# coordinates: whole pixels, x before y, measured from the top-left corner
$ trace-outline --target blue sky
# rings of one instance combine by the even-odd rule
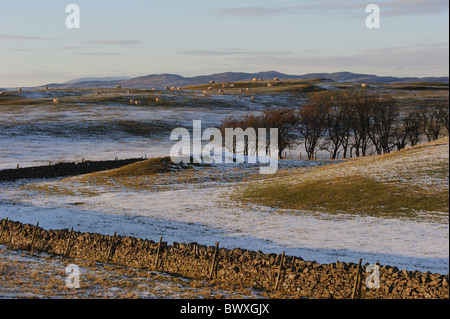
[[[93,76],[137,76],[159,73],[171,73],[190,76],[232,71],[241,72],[277,71],[290,74],[345,71],[396,76],[449,76],[449,7],[448,0],[352,0],[348,1],[314,0],[281,1],[251,0],[216,1],[212,0],[173,0],[157,1],[131,0],[127,1],[81,0],[0,0],[0,87],[32,86],[65,81],[80,77]],[[380,29],[368,29],[365,24],[367,4],[376,3],[380,9]],[[65,22],[68,15],[64,9],[72,2],[80,7],[80,29],[67,29]]]

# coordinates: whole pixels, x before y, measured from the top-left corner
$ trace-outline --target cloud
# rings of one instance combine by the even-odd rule
[[[247,55],[255,55],[259,54],[272,55],[286,55],[291,54],[291,52],[285,51],[263,51],[259,52],[255,51],[245,51],[238,49],[225,49],[223,50],[191,50],[179,51],[178,53],[180,54],[192,56],[204,56],[202,57],[209,56],[224,56]]]
[[[75,52],[74,54],[80,55],[93,56],[100,56],[104,57],[109,56],[116,56],[123,55],[122,53],[106,52]]]
[[[365,50],[354,54],[335,56],[319,55],[311,57],[288,55],[268,55],[262,54],[251,56],[239,56],[231,57],[234,63],[240,65],[248,67],[267,65],[274,69],[283,70],[295,68],[299,69],[299,73],[306,73],[306,68],[312,72],[330,72],[333,70],[361,70],[357,72],[371,73],[375,70],[392,75],[393,71],[397,74],[421,74],[433,76],[448,76],[449,72],[449,63],[448,59],[449,49],[449,43],[437,42],[435,43],[418,43],[407,46],[376,48]]]
[[[110,40],[94,40],[86,41],[85,43],[89,44],[104,45],[112,45],[121,46],[138,45],[142,43],[142,41],[135,40],[119,39],[112,39]]]
[[[40,40],[54,40],[57,38],[41,37],[26,36],[20,35],[16,35],[0,34],[0,40],[33,40],[31,41]]]
[[[211,12],[216,16],[249,17],[265,17],[283,15],[319,14],[324,14],[335,13],[346,16],[353,16],[357,13],[361,13],[365,14],[365,10],[366,6],[372,3],[376,3],[380,8],[383,15],[391,16],[438,14],[448,12],[449,8],[448,0],[379,0],[375,2],[372,0],[367,0],[366,2],[354,0],[340,2],[333,0],[317,0],[313,1],[307,0],[298,5],[278,5],[267,7],[256,6],[252,7],[237,7],[213,9]]]

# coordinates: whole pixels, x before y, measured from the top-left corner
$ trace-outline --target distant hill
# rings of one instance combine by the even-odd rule
[[[73,80],[63,83],[55,83],[44,85],[53,88],[112,88],[120,85],[124,88],[149,89],[152,88],[163,88],[167,86],[185,86],[205,84],[214,81],[218,83],[249,81],[254,78],[271,79],[275,78],[284,79],[325,79],[344,82],[377,83],[410,82],[417,82],[421,81],[432,82],[449,82],[449,77],[428,77],[424,78],[412,77],[403,77],[381,76],[366,74],[359,74],[348,72],[324,73],[313,73],[301,75],[290,75],[281,73],[274,71],[252,73],[234,72],[230,72],[190,77],[185,77],[174,74],[154,74],[132,78],[82,78]]]

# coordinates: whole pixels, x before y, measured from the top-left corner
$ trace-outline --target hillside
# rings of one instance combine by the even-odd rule
[[[207,84],[211,81],[218,83],[236,82],[243,81],[250,81],[254,78],[267,80],[277,78],[286,80],[299,79],[303,79],[307,80],[314,79],[324,79],[341,82],[374,83],[391,83],[402,82],[406,83],[415,82],[438,82],[449,83],[449,77],[429,77],[425,78],[411,77],[404,77],[382,76],[363,74],[357,74],[349,72],[323,73],[315,73],[300,75],[291,75],[269,70],[268,72],[249,73],[239,72],[229,72],[189,77],[185,77],[174,74],[154,74],[121,80],[117,79],[110,81],[106,79],[96,78],[81,78],[77,80],[73,80],[63,83],[55,83],[44,85],[53,88],[58,88],[62,89],[73,88],[113,88],[120,84],[124,88],[147,89],[155,88],[160,89],[165,87],[180,86],[180,87]]]
[[[341,163],[328,165],[306,170],[293,171],[290,175],[268,180],[263,183],[254,183],[247,187],[240,197],[243,201],[266,206],[289,209],[313,211],[321,211],[329,213],[348,213],[384,217],[403,217],[423,220],[442,219],[448,224],[449,200],[449,139],[447,137],[434,142],[390,154],[354,159]]]

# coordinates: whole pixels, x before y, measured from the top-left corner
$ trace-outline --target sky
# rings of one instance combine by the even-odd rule
[[[184,76],[207,75],[224,72],[248,72],[275,71],[296,75],[312,73],[349,71],[387,76],[449,76],[449,0],[352,0],[348,1],[324,0],[269,1],[265,0],[230,0],[226,1],[204,0],[121,0],[0,0],[0,87],[23,87],[65,82],[79,77],[109,77],[122,76],[131,77],[163,73],[178,74]],[[66,12],[66,6],[74,3],[79,7],[80,28],[68,28],[65,21],[72,12]],[[365,12],[369,3],[379,6],[379,28],[367,28],[366,19],[374,12]]]

